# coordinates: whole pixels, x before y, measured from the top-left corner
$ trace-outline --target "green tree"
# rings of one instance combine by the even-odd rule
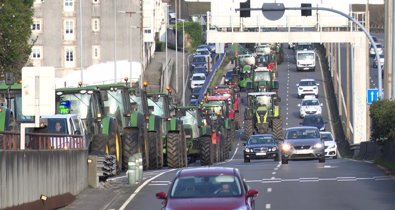
[[[186,40],[186,42],[190,41],[190,45],[187,45],[186,43],[186,48],[188,52],[193,52],[197,47],[199,45],[204,43],[204,40],[202,27],[199,23],[195,22],[188,21],[184,22],[185,33],[187,34],[186,36],[190,35],[189,36],[189,40]],[[176,29],[177,27],[178,35],[182,36],[183,30],[183,23],[181,22],[177,22]]]
[[[17,79],[21,78],[21,70],[28,60],[31,50],[31,43],[28,41],[31,37],[31,29],[33,13],[32,4],[33,6],[33,0],[0,0],[0,79],[2,80],[6,72],[13,72]]]
[[[371,139],[374,140],[395,140],[395,101],[389,100],[379,100],[379,101],[372,104],[370,108],[371,126],[372,131],[371,134]]]

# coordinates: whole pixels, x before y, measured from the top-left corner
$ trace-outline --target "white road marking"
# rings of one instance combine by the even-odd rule
[[[276,173],[277,172],[272,172],[272,175],[275,175]]]
[[[157,183],[159,184],[147,184],[150,186],[166,186],[170,184],[164,184],[166,183],[161,184]]]
[[[170,181],[153,181],[150,183],[165,183],[169,184],[172,182]]]
[[[126,207],[134,198],[138,193],[139,192],[140,192],[143,187],[144,187],[153,180],[162,175],[169,172],[176,170],[177,169],[172,169],[165,171],[147,180],[137,188],[123,204],[120,208],[119,210],[124,210]]]
[[[272,188],[268,188],[267,191],[268,192],[272,192]]]
[[[267,209],[271,209],[271,204],[266,204],[265,207]]]

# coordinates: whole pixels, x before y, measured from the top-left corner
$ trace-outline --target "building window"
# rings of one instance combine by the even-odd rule
[[[65,55],[64,59],[65,63],[64,61],[64,67],[67,68],[71,68],[75,67],[75,47],[74,47],[69,46],[64,48],[64,57]]]
[[[92,46],[92,58],[95,59],[99,59],[100,57],[100,46]]]
[[[74,10],[74,0],[64,0],[64,11],[69,12],[75,11]]]
[[[100,0],[92,0],[92,3],[95,4],[99,4],[100,2]]]
[[[93,19],[92,20],[92,31],[96,32],[100,31],[100,19],[96,18],[95,18]]]
[[[31,57],[33,59],[41,59],[42,57],[42,47],[37,46],[33,46],[32,48]]]
[[[74,60],[74,52],[72,48],[67,48],[66,50],[66,54],[65,61],[68,62],[73,62]]]
[[[144,33],[151,33],[151,29],[144,29]]]
[[[33,32],[37,32],[41,31],[41,20],[33,20],[33,23],[31,28]]]
[[[70,20],[65,20],[64,23],[64,39],[67,40],[73,40],[75,39],[75,35],[74,30],[75,22],[76,21],[68,19]]]

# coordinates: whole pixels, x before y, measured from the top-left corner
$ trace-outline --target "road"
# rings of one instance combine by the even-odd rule
[[[256,188],[259,192],[256,202],[256,209],[294,209],[298,210],[321,209],[334,210],[365,209],[390,210],[395,206],[393,195],[395,191],[395,182],[393,178],[385,175],[383,171],[370,163],[345,159],[327,159],[326,163],[318,163],[318,161],[290,161],[287,166],[272,160],[254,160],[250,163],[243,163],[242,142],[239,141],[231,159],[226,162],[218,163],[219,166],[234,167],[238,168],[244,176],[245,180],[252,188]],[[321,84],[323,84],[321,70],[318,66],[315,72],[296,72],[293,52],[286,49],[285,61],[279,68],[280,92],[284,127],[297,126],[301,120],[297,117],[298,110],[297,103],[301,100],[296,97],[296,83],[302,78],[314,78]],[[145,186],[137,193],[131,195],[132,201],[124,203],[124,209],[133,210],[145,209],[152,210],[161,208],[161,201],[155,198],[155,193],[161,191],[167,192],[177,170],[163,170],[155,172],[159,174],[166,173],[147,181]],[[326,97],[322,85],[320,85],[320,94],[319,98],[324,105],[324,117],[328,116],[325,103]],[[148,173],[155,173],[154,170]]]

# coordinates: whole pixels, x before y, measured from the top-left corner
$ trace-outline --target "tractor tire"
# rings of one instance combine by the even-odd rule
[[[158,144],[158,136],[157,132],[149,132],[148,135],[148,146],[149,150],[148,155],[149,156],[148,169],[157,169],[161,168],[160,165],[160,160],[158,155],[159,151]],[[159,140],[161,140],[160,138]]]
[[[247,136],[247,138],[252,135],[254,131],[253,120],[249,119],[251,120],[245,120],[244,123],[244,129],[245,133]]]
[[[178,168],[182,167],[182,156],[181,151],[182,147],[182,143],[180,138],[180,134],[176,133],[168,133],[167,138],[167,146],[166,150],[167,154],[167,164],[169,168]]]
[[[235,112],[235,118],[234,116],[235,126],[235,130],[236,130],[240,129],[241,125],[240,127],[241,123],[241,121],[240,112],[236,111],[238,112]]]
[[[109,139],[108,138],[109,154],[111,155],[115,155],[116,159],[117,167],[117,174],[121,173],[123,161],[122,160],[122,141],[120,133],[120,129],[118,125],[118,122],[114,119],[112,120],[111,121],[111,125]]]
[[[279,119],[273,119],[272,131],[273,135],[276,139],[282,139],[283,137],[283,133],[282,122],[281,118],[277,118]]]
[[[200,161],[202,166],[206,165],[210,165],[213,164],[214,155],[215,153],[214,149],[214,145],[211,142],[211,138],[209,137],[202,137],[199,139],[200,147]]]
[[[96,134],[98,135],[94,135],[92,141],[90,145],[90,154],[95,155],[103,155],[107,154],[108,138],[108,136],[103,134]]]
[[[136,154],[140,152],[141,145],[139,145],[139,129],[137,128],[125,128],[123,132],[123,137],[122,146],[123,152],[122,150],[123,159],[122,157],[123,163],[122,161],[123,169],[126,170],[128,169],[128,164],[129,158]]]

